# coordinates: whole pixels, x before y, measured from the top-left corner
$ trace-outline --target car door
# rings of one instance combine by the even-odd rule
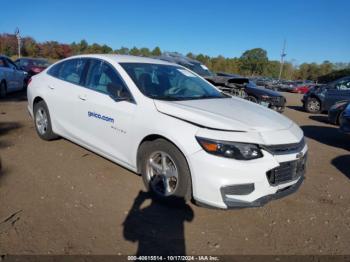
[[[350,78],[344,78],[346,79],[341,79],[330,87],[327,91],[326,93],[326,97],[325,101],[326,101],[324,110],[327,110],[338,101],[346,100],[350,99]]]
[[[3,57],[1,59],[3,67],[1,69],[3,73],[5,81],[6,81],[7,89],[7,93],[12,92],[16,90],[16,83],[14,77],[14,72],[13,68],[11,68],[8,62],[8,59],[7,59]]]
[[[76,117],[75,111],[79,105],[80,100],[79,95],[84,88],[82,84],[84,80],[84,71],[87,67],[87,59],[77,58],[73,59],[70,59],[57,64],[50,68],[47,73],[47,81],[45,81],[46,94],[45,98],[49,108],[51,118],[55,131],[61,135],[76,141],[80,141],[80,134],[81,130],[80,125],[80,119]]]
[[[10,59],[6,59],[9,69],[10,67],[12,78],[11,76],[12,81],[12,85],[13,91],[18,91],[23,89],[24,85],[24,71],[20,70]]]
[[[5,80],[7,84],[7,88],[9,88],[9,75],[10,71],[4,58],[0,57],[0,81]]]
[[[85,86],[86,88],[79,93],[80,102],[75,111],[76,117],[80,120],[81,136],[88,146],[93,148],[113,159],[121,161],[126,163],[130,163],[131,157],[131,153],[128,142],[132,139],[132,132],[131,128],[134,117],[134,113],[137,106],[124,82],[114,67],[108,63],[104,61],[96,59],[90,59],[89,66],[86,77]],[[118,91],[112,93],[110,86],[118,87]],[[121,96],[129,99],[124,99],[120,100]]]

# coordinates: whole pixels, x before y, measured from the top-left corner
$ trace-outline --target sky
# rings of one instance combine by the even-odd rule
[[[132,48],[133,46],[153,48],[158,45],[163,51],[175,51],[185,54],[189,52],[196,54],[202,53],[211,56],[239,57],[245,50],[259,47],[266,50],[270,59],[275,60],[279,59],[284,39],[286,39],[286,59],[297,65],[306,62],[315,62],[320,63],[326,60],[333,62],[350,62],[350,0],[245,0],[241,1],[237,0],[130,0],[59,0],[55,1],[35,0],[28,1],[19,0],[13,1],[1,0],[0,33],[13,33],[18,26],[23,36],[31,36],[38,41],[54,40],[63,43],[77,42],[84,39],[91,43],[107,44],[116,50],[122,46]]]

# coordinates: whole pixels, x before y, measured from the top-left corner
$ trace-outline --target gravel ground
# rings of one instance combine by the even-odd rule
[[[200,254],[225,255],[230,254],[350,254],[350,153],[350,138],[337,132],[337,127],[327,124],[325,115],[309,115],[300,109],[300,94],[285,94],[289,103],[285,114],[301,126],[305,133],[309,147],[308,164],[306,179],[298,192],[285,198],[273,201],[260,208],[240,209],[227,211],[203,208],[190,203],[186,207],[179,209],[163,206],[152,201],[145,192],[140,177],[129,171],[91,152],[64,139],[48,142],[40,140],[36,134],[33,124],[26,111],[26,102],[24,94],[14,94],[0,101],[0,153],[2,160],[3,170],[0,176],[0,254],[132,254],[145,252],[168,252],[193,255]]]

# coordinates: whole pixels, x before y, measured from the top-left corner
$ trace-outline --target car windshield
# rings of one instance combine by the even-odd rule
[[[169,65],[142,63],[119,63],[128,74],[142,93],[148,97],[155,99],[166,100],[183,100],[198,99],[221,98],[227,97],[208,83],[208,82],[199,77],[182,67]]]

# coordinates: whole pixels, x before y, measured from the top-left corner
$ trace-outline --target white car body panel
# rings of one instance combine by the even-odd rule
[[[274,155],[263,150],[263,158],[247,161],[224,158],[206,153],[196,140],[196,136],[206,138],[225,141],[242,142],[263,145],[274,145],[298,143],[303,137],[303,132],[296,124],[282,115],[266,108],[238,98],[210,99],[183,101],[162,101],[149,98],[142,94],[135,84],[119,63],[126,62],[171,64],[160,60],[127,56],[107,55],[83,55],[82,58],[96,58],[104,60],[111,64],[117,70],[132,94],[134,101],[115,101],[107,95],[76,85],[61,80],[47,74],[50,67],[41,73],[33,77],[28,89],[28,111],[33,117],[33,109],[34,99],[39,97],[44,100],[49,108],[53,131],[57,134],[93,151],[135,172],[138,171],[137,154],[139,146],[145,137],[153,135],[164,137],[177,146],[186,158],[191,172],[193,198],[203,203],[220,208],[227,208],[220,192],[220,188],[227,185],[254,183],[256,189],[250,195],[232,196],[237,200],[250,203],[261,197],[275,193],[280,189],[296,184],[298,179],[278,186],[270,186],[265,175],[267,171],[277,167],[283,162],[294,160],[307,153],[307,145],[299,152],[282,155]],[[113,119],[113,122],[102,121],[89,115],[90,111]]]
[[[210,128],[235,131],[255,131],[278,130],[284,129],[289,127],[293,124],[290,120],[280,114],[266,108],[262,109],[259,105],[233,96],[231,99],[209,99],[171,102],[165,101],[155,101],[157,109],[161,112],[181,118]],[[237,110],[232,110],[232,108],[237,108]],[[255,113],[259,111],[260,114]]]

